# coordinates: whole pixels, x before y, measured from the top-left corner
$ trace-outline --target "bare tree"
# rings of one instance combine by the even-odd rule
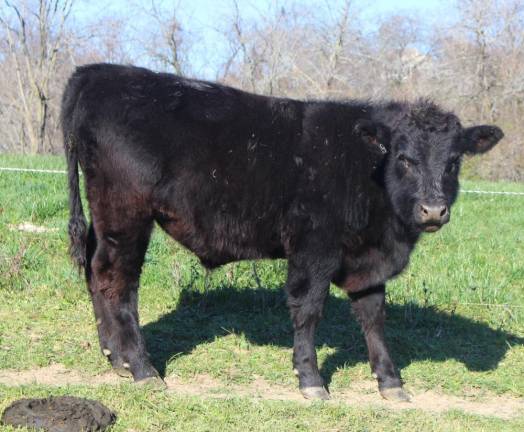
[[[478,175],[489,178],[496,178],[500,176],[514,180],[524,180],[524,144],[522,133],[521,119],[524,113],[524,4],[519,0],[467,0],[457,3],[459,18],[452,26],[435,33],[435,55],[431,63],[431,67],[425,70],[425,92],[436,99],[444,102],[459,113],[466,123],[475,121],[496,122],[504,128],[507,138],[489,154],[471,162],[469,169]]]
[[[258,15],[256,19],[244,19],[241,15],[239,4],[234,0],[232,18],[227,28],[220,31],[226,37],[230,50],[230,54],[223,66],[221,77],[223,81],[239,86],[248,90],[273,95],[284,94],[293,95],[297,87],[297,80],[293,72],[297,59],[304,51],[304,44],[303,19],[305,14],[299,12],[297,8],[279,1],[274,1],[266,5],[267,10],[258,10]]]
[[[138,28],[135,28],[135,41],[139,51],[143,52],[140,56],[145,59],[146,63],[163,70],[179,74],[184,74],[188,75],[190,72],[190,66],[186,54],[190,47],[189,35],[182,25],[178,15],[180,8],[180,1],[164,3],[158,0],[150,0],[146,6],[139,4],[134,7],[142,13],[141,21],[147,18]]]
[[[46,133],[48,126],[52,79],[56,70],[60,50],[65,42],[65,23],[71,11],[74,0],[40,0],[36,2],[24,1],[16,4],[8,0],[4,0],[4,4],[0,16],[0,21],[7,39],[7,55],[10,63],[14,66],[16,88],[11,101],[11,107],[19,112],[21,123],[19,130],[19,139],[22,144],[27,141],[28,145],[22,149],[32,153],[42,153],[50,148],[49,142],[46,146]]]
[[[336,81],[342,81],[339,76],[340,68],[343,61],[346,49],[346,45],[348,41],[349,25],[351,16],[350,13],[352,7],[353,0],[344,0],[339,13],[335,20],[334,31],[324,33],[327,35],[325,44],[328,49],[323,51],[326,66],[325,75],[325,93],[334,93]]]
[[[97,62],[120,63],[132,63],[137,60],[130,47],[133,43],[128,24],[122,17],[116,16],[103,16],[88,24],[82,32],[78,31],[75,35],[75,44],[71,46],[72,50],[71,55],[72,62],[76,65],[79,64]]]

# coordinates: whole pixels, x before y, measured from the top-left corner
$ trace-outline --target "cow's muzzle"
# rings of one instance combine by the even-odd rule
[[[448,206],[446,204],[439,202],[434,203],[423,203],[419,204],[415,212],[415,219],[422,231],[429,232],[436,232],[445,224],[449,222],[450,218],[450,214]]]

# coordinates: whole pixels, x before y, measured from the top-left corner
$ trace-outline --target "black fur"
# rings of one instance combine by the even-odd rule
[[[459,167],[461,154],[488,151],[503,135],[494,125],[463,129],[457,117],[424,100],[413,103],[325,102],[306,102],[253,95],[218,84],[192,80],[133,67],[99,64],[81,67],[71,76],[63,97],[62,117],[69,173],[71,253],[78,264],[84,265],[97,319],[101,344],[115,367],[127,366],[137,380],[157,374],[149,361],[139,328],[136,300],[140,272],[152,225],[156,221],[166,232],[196,254],[208,269],[236,260],[287,257],[289,264],[286,292],[295,330],[294,366],[297,370],[301,388],[322,387],[314,346],[315,331],[331,281],[352,295],[356,314],[366,335],[372,367],[377,375],[380,388],[401,387],[400,378],[391,361],[383,339],[384,283],[404,269],[422,230],[435,230],[449,219],[449,208],[457,197]],[[92,223],[88,237],[79,196],[77,160],[85,175]],[[437,204],[446,211],[429,218],[421,212]]]
[[[63,136],[65,156],[67,160],[68,174],[69,198],[70,219],[68,229],[70,240],[70,244],[69,253],[79,269],[86,267],[86,247],[87,223],[83,211],[82,203],[80,198],[78,164],[78,153],[74,136],[72,133],[73,127],[72,121],[74,117],[73,112],[76,100],[77,90],[72,88],[74,83],[70,83],[69,91],[64,93],[62,104],[61,120],[63,128]],[[72,96],[75,100],[69,100]]]

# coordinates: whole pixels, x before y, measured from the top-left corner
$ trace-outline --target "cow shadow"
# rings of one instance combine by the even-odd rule
[[[175,310],[144,326],[143,331],[153,363],[163,377],[170,359],[175,355],[188,354],[198,345],[232,333],[244,335],[251,344],[262,345],[268,344],[291,348],[293,340],[292,327],[285,301],[285,293],[281,290],[222,287],[204,293],[187,289],[182,291],[179,304]],[[471,371],[486,371],[495,369],[511,345],[524,345],[524,338],[499,330],[494,330],[487,325],[455,314],[440,311],[432,307],[409,304],[389,304],[387,310],[386,337],[395,363],[401,370],[416,361],[428,360],[437,362],[454,359],[462,363]],[[335,349],[322,362],[321,374],[328,385],[336,370],[344,365],[351,366],[361,362],[367,362],[367,351],[362,333],[351,312],[350,302],[346,299],[331,296],[327,300],[323,318],[317,331],[316,346],[327,346]],[[291,357],[288,364],[291,370]]]

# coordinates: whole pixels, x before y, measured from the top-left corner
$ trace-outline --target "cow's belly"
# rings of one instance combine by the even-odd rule
[[[264,224],[240,220],[232,216],[218,215],[210,213],[206,222],[178,215],[175,211],[168,211],[164,210],[156,215],[156,219],[160,226],[174,239],[196,255],[205,267],[214,268],[235,261],[266,258],[280,258],[284,256],[284,251],[274,230],[274,225],[270,228]]]

